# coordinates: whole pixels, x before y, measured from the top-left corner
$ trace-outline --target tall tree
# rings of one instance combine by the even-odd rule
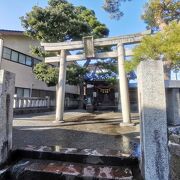
[[[26,35],[41,41],[50,42],[59,42],[69,40],[74,40],[82,38],[83,36],[92,35],[98,37],[104,37],[108,35],[109,31],[105,24],[100,23],[96,17],[94,11],[87,9],[86,7],[80,6],[77,7],[69,3],[65,0],[48,0],[48,6],[44,8],[36,6],[33,7],[31,11],[21,18],[22,26],[24,27]]]
[[[124,14],[120,8],[122,2],[130,1],[132,0],[104,0],[104,4],[103,7],[105,11],[109,13],[111,18],[114,19],[119,20]]]
[[[118,72],[117,59],[107,59],[105,60],[99,60],[96,62],[92,64],[93,68],[91,66],[88,73],[86,73],[86,81],[94,81],[98,80],[105,81],[112,85],[114,85],[118,83]],[[128,78],[129,80],[136,79],[136,75],[135,75],[134,71],[130,71],[128,74]]]
[[[142,18],[148,26],[148,28],[150,28],[153,30],[163,30],[170,22],[175,21],[173,20],[179,21],[180,17],[180,1],[178,0],[150,0],[145,4],[144,8],[144,12],[142,16]]]
[[[178,52],[178,51],[173,48],[173,47],[178,45],[177,39],[173,39],[176,36],[172,34],[173,30],[168,29],[170,28],[174,28],[178,29],[178,24],[177,26],[169,25],[170,23],[174,21],[179,22],[180,18],[180,1],[178,0],[148,0],[144,7],[144,12],[142,16],[142,18],[147,24],[147,28],[150,29],[155,32],[161,31],[165,31],[161,33],[159,33],[150,37],[145,37],[139,47],[135,48],[135,55],[134,59],[132,63],[127,62],[128,66],[126,66],[130,69],[136,65],[140,60],[140,59],[144,59],[144,57],[149,58],[156,57],[163,58],[164,65],[165,79],[169,79],[170,77],[171,68],[175,65],[176,67],[175,62],[179,64],[178,61],[174,61],[174,57],[176,57]],[[127,1],[125,0],[104,0],[105,6],[104,4],[104,9],[108,12],[109,12],[113,19],[114,18],[119,19],[123,14],[120,8],[121,3]],[[174,51],[170,52],[166,52],[171,49]],[[175,40],[176,44],[177,45],[173,45],[174,40]],[[169,55],[173,53],[171,52],[176,53],[173,55]],[[168,33],[167,38],[165,32]],[[166,40],[168,39],[169,40],[165,42],[165,38]],[[138,60],[137,57],[141,58]],[[164,35],[165,37],[162,36]]]
[[[21,17],[21,21],[22,25],[25,30],[25,34],[30,37],[36,39],[40,41],[49,42],[60,42],[70,40],[80,40],[83,36],[87,36],[91,35],[95,37],[105,37],[109,35],[109,31],[105,24],[99,22],[93,10],[90,10],[85,7],[81,6],[77,6],[77,7],[65,0],[48,0],[48,6],[44,8],[38,6],[34,6],[30,12],[26,13],[26,15]],[[41,56],[45,56],[46,54],[42,52],[42,50],[38,47],[32,47],[32,52],[37,55]],[[88,62],[85,64],[88,64],[89,60]]]
[[[89,71],[86,75],[86,81],[93,81],[100,80],[108,82],[109,84],[113,84],[113,85],[117,83],[117,77],[118,73],[117,64],[117,60],[115,59],[108,59],[104,60],[99,60],[92,64]]]
[[[162,59],[164,63],[164,75],[165,79],[170,79],[171,74],[171,70],[175,65],[177,68],[177,64],[179,64],[179,55],[178,50],[180,45],[179,44],[179,35],[178,31],[180,31],[179,29],[180,11],[180,1],[176,0],[150,0],[145,4],[144,8],[144,12],[142,16],[142,18],[147,24],[147,28],[158,34],[154,34],[154,33],[150,36],[144,37],[142,41],[139,46],[137,46],[134,50],[134,54],[133,61],[131,62],[126,62],[128,69],[131,69],[137,65],[141,60],[150,59]]]
[[[94,11],[90,10],[85,7],[81,6],[77,6],[77,7],[70,3],[66,0],[48,0],[48,6],[44,8],[38,6],[34,6],[31,11],[21,18],[22,26],[24,27],[26,35],[35,39],[46,42],[60,42],[70,40],[76,40],[80,39],[84,36],[88,36],[91,35],[97,38],[104,37],[108,36],[109,31],[105,24],[101,23],[96,17]],[[54,85],[54,83],[57,83],[57,74],[58,70],[55,68],[50,68],[46,67],[42,62],[41,64],[36,66],[34,71],[37,78],[44,81],[49,85]],[[73,82],[68,78],[72,77],[72,73],[75,74],[80,71],[84,72],[90,61],[91,60],[87,60],[83,68],[79,67],[76,65],[70,65],[67,69],[67,82]],[[33,48],[33,53],[40,55],[46,55],[37,47]],[[76,81],[77,84],[79,84],[81,92],[80,97],[83,101],[83,95],[82,91],[83,89],[83,85],[82,81]],[[79,78],[83,80],[83,73],[79,73]],[[46,68],[49,70],[46,73]]]
[[[53,67],[47,64],[47,63],[42,62],[40,63],[39,63],[34,67],[33,72],[36,76],[36,78],[46,83],[48,87],[49,86],[55,86],[58,82],[58,78],[59,68],[55,67]],[[66,83],[72,85],[76,85],[82,83],[83,83],[84,78],[83,77],[88,71],[87,69],[79,66],[80,65],[75,64],[71,64],[67,66],[66,71],[67,75],[66,76],[67,78]]]
[[[153,31],[164,31],[164,29],[167,33],[167,28],[165,27],[169,26],[170,27],[168,28],[173,28],[173,26],[168,24],[174,21],[179,22],[180,18],[180,1],[176,0],[149,0],[148,3],[145,4],[145,8],[144,13],[142,16],[142,18],[147,24],[147,28],[149,28],[153,30]],[[164,65],[165,79],[170,79],[170,75],[171,69],[174,64],[172,57],[164,55],[163,58]],[[161,46],[163,43],[164,37],[163,39],[159,39],[159,42]],[[167,47],[165,49],[168,49],[168,46],[170,46],[170,44],[167,44],[168,41],[163,45]],[[169,34],[173,32],[169,30]],[[163,32],[161,33],[165,35],[167,35]],[[146,42],[150,44],[152,43],[148,42]],[[172,42],[171,44],[173,46]],[[157,52],[158,50],[158,49],[156,50]],[[159,48],[160,51],[160,46]],[[162,40],[162,44],[161,42]]]
[[[131,62],[126,62],[126,66],[129,71],[135,68],[139,63],[141,61],[149,59],[158,60],[162,60],[166,63],[164,67],[165,79],[169,79],[170,77],[170,69],[175,67],[177,70],[177,66],[179,66],[180,62],[180,32],[180,23],[174,22],[172,22],[161,31],[153,35],[146,36],[144,37],[139,45],[135,47],[134,52],[133,58]],[[167,65],[169,65],[168,68],[167,70]]]
[[[146,2],[144,8],[144,13],[142,16],[142,17],[148,25],[148,28],[162,28],[169,22],[173,20],[176,20],[180,18],[180,4],[179,0],[147,0],[147,4]],[[121,18],[124,14],[120,8],[122,3],[125,2],[130,1],[132,0],[104,0],[104,3],[103,8],[109,13],[111,18],[117,19],[117,20]]]

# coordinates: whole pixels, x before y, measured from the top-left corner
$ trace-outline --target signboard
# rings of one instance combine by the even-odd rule
[[[94,58],[95,57],[94,48],[94,43],[93,36],[86,36],[88,37],[84,37],[83,40],[84,45],[85,57],[88,58]]]

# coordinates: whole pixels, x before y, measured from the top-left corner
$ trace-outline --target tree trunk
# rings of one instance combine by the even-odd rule
[[[89,60],[86,60],[85,64],[82,66],[85,68],[90,64],[91,60],[92,59],[87,59]]]
[[[80,90],[80,97],[79,108],[82,109],[83,109],[84,105],[84,88],[83,81],[79,84]],[[88,60],[86,60],[85,64],[82,66],[85,68],[87,68],[91,61],[89,58]],[[83,80],[83,77],[79,77],[82,78]]]
[[[80,89],[80,97],[79,108],[82,109],[83,109],[84,103],[84,88],[83,83],[82,81],[79,85]]]
[[[167,25],[163,20],[159,20],[157,23],[159,26],[160,31],[163,31],[164,29]]]
[[[155,15],[154,19],[155,18],[156,25],[158,25],[158,26],[160,30],[160,31],[164,30],[164,29],[167,25],[167,24],[162,17],[163,12],[164,10],[162,6],[159,6],[160,9],[153,15]]]

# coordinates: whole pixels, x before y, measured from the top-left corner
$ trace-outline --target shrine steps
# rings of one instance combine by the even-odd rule
[[[125,154],[115,150],[102,150],[78,149],[74,148],[60,149],[54,149],[51,147],[41,147],[39,148],[31,146],[31,148],[17,150],[13,152],[11,158],[11,162],[15,162],[9,165],[3,176],[0,175],[0,180],[52,180],[67,180],[72,180],[76,179],[79,180],[83,179],[88,180],[96,180],[107,179],[116,180],[114,179],[124,180],[141,179],[138,166],[138,162],[137,158],[131,155]]]

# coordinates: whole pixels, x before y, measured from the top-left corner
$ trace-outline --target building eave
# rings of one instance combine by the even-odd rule
[[[12,30],[0,29],[0,35],[17,35],[24,36],[24,31]]]

